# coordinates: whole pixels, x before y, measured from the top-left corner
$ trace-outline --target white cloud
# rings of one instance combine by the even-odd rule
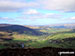
[[[29,9],[29,10],[24,12],[23,14],[38,14],[39,12],[35,9]]]
[[[15,22],[16,20],[12,18],[6,17],[0,17],[0,20],[4,21],[2,20],[6,21]]]
[[[4,12],[7,11],[5,12],[10,11],[16,11],[23,10],[23,9],[27,10],[27,7],[29,9],[36,8],[41,9],[52,10],[65,11],[75,11],[75,0],[38,0],[27,2],[25,1],[27,0],[0,0],[0,12]],[[37,13],[35,10],[33,13]],[[29,11],[32,13],[33,10]]]
[[[0,20],[6,20],[10,18],[7,17],[0,17]]]
[[[75,0],[41,0],[37,2],[40,4],[41,8],[49,10],[53,10],[66,11],[75,11]]]
[[[0,12],[4,12],[13,11],[17,11],[31,7],[33,7],[37,5],[37,3],[31,2],[23,2],[15,0],[16,1],[10,0],[0,0]]]
[[[75,17],[71,17],[72,20],[75,20]]]
[[[61,18],[62,15],[54,13],[49,13],[45,14],[45,17],[48,18],[57,19]]]
[[[46,14],[36,11],[38,10],[29,10],[26,12],[24,12],[22,17],[18,17],[20,18],[27,19],[58,19],[62,17],[62,15],[54,13],[44,13]]]

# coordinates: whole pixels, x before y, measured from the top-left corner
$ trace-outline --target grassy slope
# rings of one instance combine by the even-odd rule
[[[65,41],[64,39],[70,39],[68,38],[72,39],[73,38],[74,39],[75,37],[75,33],[58,33],[60,34],[56,34],[52,36],[48,36],[46,39],[46,42],[50,44],[51,46],[56,47],[57,47],[70,48],[75,48],[75,43],[74,45],[75,41],[75,40],[68,40]],[[49,43],[50,39],[51,40],[57,41],[58,39],[59,43]]]
[[[60,30],[54,29],[49,29],[47,30],[43,30],[46,32],[53,33],[55,34],[49,35],[35,36],[28,35],[24,34],[13,33],[13,36],[12,34],[13,39],[9,41],[4,41],[0,42],[1,46],[0,44],[0,48],[11,47],[12,47],[12,45],[17,47],[21,47],[21,43],[24,43],[25,47],[33,47],[38,48],[52,46],[53,47],[57,47],[70,48],[75,48],[75,44],[74,46],[75,41],[74,40],[72,41],[65,41],[62,39],[71,38],[75,38],[75,33],[68,33],[67,32],[71,30],[69,29],[62,29],[64,30],[58,29]],[[3,38],[4,37],[9,36],[9,33],[6,32],[2,33],[4,32],[0,33],[0,34],[4,34]],[[49,42],[52,40],[53,40],[55,41],[60,40],[60,43]],[[63,31],[64,33],[62,33]],[[43,31],[42,30],[42,32],[43,32]],[[8,45],[5,45],[6,44]],[[66,32],[66,33],[65,33],[65,32]]]

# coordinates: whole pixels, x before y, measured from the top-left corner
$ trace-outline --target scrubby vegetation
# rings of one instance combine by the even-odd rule
[[[75,49],[67,49],[57,48],[49,47],[46,47],[42,48],[16,48],[12,49],[12,48],[1,49],[0,52],[0,56],[71,56],[75,56],[75,54],[62,54],[60,55],[59,51],[60,52],[64,52],[62,51],[69,52],[75,52]]]

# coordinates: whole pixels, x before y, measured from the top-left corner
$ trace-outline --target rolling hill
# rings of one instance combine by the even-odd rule
[[[34,25],[34,27],[29,26],[31,27],[29,27],[18,25],[4,24],[2,24],[4,25],[0,24],[0,48],[8,48],[6,47],[10,48],[9,47],[13,48],[17,47],[21,47],[21,43],[24,43],[24,46],[27,48],[31,47],[29,48],[34,48],[49,47],[58,47],[69,48],[73,48],[71,49],[75,48],[75,44],[74,46],[75,40],[75,29],[71,29],[63,28],[63,26],[61,27],[53,28],[49,28],[45,26],[41,27],[39,25],[37,29]]]
[[[24,34],[33,35],[42,35],[43,33],[39,31],[29,28],[24,26],[18,25],[14,25],[4,24],[0,24],[0,31],[12,33],[12,32],[16,32],[20,34]]]

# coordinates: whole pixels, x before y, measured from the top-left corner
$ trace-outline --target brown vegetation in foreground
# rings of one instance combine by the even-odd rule
[[[73,52],[74,51],[75,53],[75,49],[67,49],[55,48],[50,47],[47,47],[43,48],[17,48],[13,49],[9,48],[0,50],[0,56],[61,56],[57,53],[59,52],[63,52],[61,51],[67,52],[67,51],[71,52],[72,51]],[[75,55],[61,55],[64,56],[75,56]]]

